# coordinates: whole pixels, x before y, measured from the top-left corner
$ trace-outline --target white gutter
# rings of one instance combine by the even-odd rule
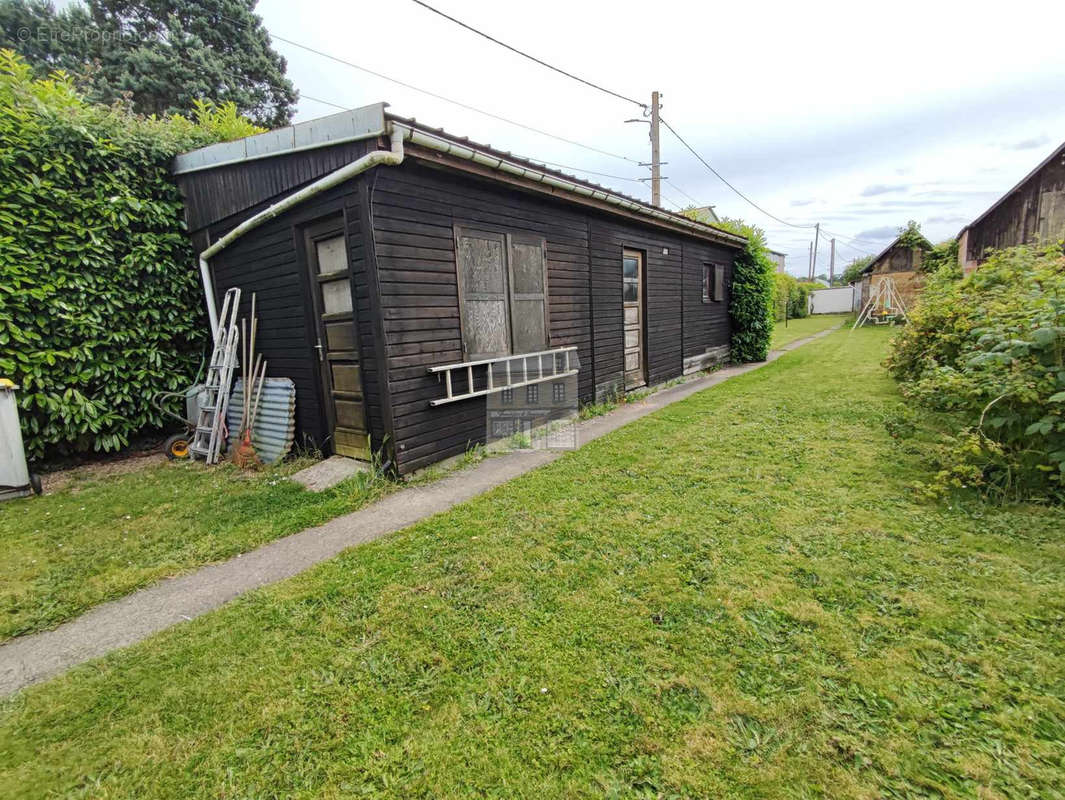
[[[306,200],[327,190],[373,167],[380,165],[399,165],[404,159],[403,139],[409,138],[410,130],[394,124],[391,130],[391,149],[373,151],[317,180],[300,190],[288,196],[241,223],[199,254],[199,265],[213,337],[217,338],[219,323],[214,296],[214,289],[208,260],[240,237]]]
[[[723,241],[740,244],[746,241],[741,237],[654,207],[646,205],[603,189],[588,186],[508,161],[498,157],[416,129],[409,129],[406,137],[411,143],[507,173],[552,187],[600,201],[688,228],[705,235],[709,233],[716,235]]]
[[[404,141],[466,160],[551,187],[597,200],[643,215],[654,217],[678,226],[685,227],[704,235],[710,233],[725,242],[740,244],[746,241],[741,237],[638,202],[603,189],[591,187],[515,163],[396,122],[390,121],[391,150],[375,150],[308,185],[241,223],[201,253],[198,259],[213,336],[217,337],[218,323],[213,286],[208,260],[238,238],[298,204],[377,165],[396,166],[404,161]]]

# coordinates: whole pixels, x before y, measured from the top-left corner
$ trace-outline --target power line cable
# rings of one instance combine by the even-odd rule
[[[840,239],[839,244],[845,247],[847,247],[863,256],[872,255],[874,251],[873,252],[867,251],[854,245]]]
[[[502,116],[425,89],[362,66],[351,61],[274,33],[263,25],[263,29],[273,38],[317,55],[411,90],[487,117],[593,152],[643,166],[640,161],[552,133]],[[420,0],[412,0],[418,5],[514,53],[596,90],[646,109],[648,105],[573,74],[535,57],[441,11]],[[814,229],[815,225],[793,223],[783,219],[763,208],[733,185],[690,145],[666,119],[660,118],[663,125],[713,174],[738,196],[763,214],[783,225],[799,229]],[[218,13],[219,17],[235,24],[247,27],[245,22]],[[611,176],[586,170],[578,171],[626,180],[636,180],[617,176]],[[315,101],[333,105],[338,105],[306,95],[300,95]],[[865,240],[834,234],[840,238],[848,238],[859,243]],[[694,202],[698,202],[674,184],[671,184]]]
[[[594,176],[640,184],[644,184],[644,179],[601,172],[587,169],[582,167],[560,163],[514,153],[510,153],[513,157],[563,170],[568,170]],[[308,99],[325,105],[344,110],[350,110],[351,105],[344,105],[309,95],[300,91],[300,98]]]
[[[633,99],[562,69],[502,41],[420,0],[412,0],[416,4],[437,15],[454,23],[467,30],[492,42],[514,53],[562,75],[613,97],[636,105],[644,109],[649,108],[646,103]]]
[[[822,232],[827,233],[838,238],[845,239],[851,241],[870,245],[874,247],[882,247],[885,242],[875,242],[837,233],[826,229],[822,227]]]
[[[646,103],[638,101],[587,80],[533,56],[435,8],[422,0],[411,0],[416,4],[456,24],[465,29],[536,63],[585,85],[619,99],[635,104],[646,111],[648,107]],[[767,211],[741,192],[719,173],[697,152],[687,142],[663,117],[659,119],[685,147],[694,155],[720,180],[740,197],[767,216],[784,225],[796,228],[813,228],[813,225],[802,225],[789,222]],[[699,202],[673,184],[672,185],[694,202]]]
[[[700,201],[684,190],[671,179],[667,178],[662,180],[664,180],[668,182],[670,186],[671,186],[697,206],[699,205]]]
[[[685,206],[677,202],[674,198],[670,197],[666,192],[662,192],[662,197],[669,202],[679,210],[683,210]]]
[[[522,129],[603,155],[639,165],[639,160],[608,151],[519,122],[500,115],[445,96],[368,68],[346,59],[279,35],[270,30],[263,24],[262,29],[272,38],[290,45],[381,79],[433,98]],[[211,13],[233,24],[248,27],[248,23],[220,14],[212,8]]]
[[[639,160],[615,153],[532,126],[445,96],[392,77],[307,45],[302,44],[270,32],[271,37],[291,45],[381,79],[433,98],[522,129],[603,155],[639,165]]]
[[[503,48],[555,72],[596,90],[646,109],[647,104],[621,94],[555,66],[468,24],[430,5],[422,0],[411,1],[437,15]],[[637,160],[611,153],[510,120],[392,78],[323,52],[271,33],[273,37],[293,45],[346,64],[360,70],[413,90],[508,123],[597,152],[638,164]],[[760,206],[731,183],[691,146],[667,120],[660,118],[663,125],[713,174],[736,194],[753,207],[780,224],[797,229],[813,229],[815,225],[793,223],[783,219]],[[672,186],[697,205],[697,200],[671,181]],[[835,236],[877,246],[873,243],[853,237],[831,233]],[[586,170],[587,174],[598,174]]]
[[[660,117],[661,122],[677,139],[691,153],[713,174],[735,193],[753,207],[772,219],[784,225],[795,228],[812,229],[815,225],[803,225],[789,222],[773,214],[760,206],[734,186],[710,165],[676,130],[666,119]]]

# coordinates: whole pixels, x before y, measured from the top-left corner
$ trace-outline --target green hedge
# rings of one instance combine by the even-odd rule
[[[717,226],[747,238],[746,245],[734,262],[729,312],[732,325],[731,360],[740,363],[765,360],[768,354],[774,325],[774,278],[776,267],[768,252],[764,232],[759,228],[736,219],[723,218]]]
[[[140,430],[161,425],[163,420],[148,402],[154,391],[184,387],[196,371],[207,336],[194,256],[184,231],[182,200],[167,171],[174,154],[212,142],[247,135],[257,131],[230,107],[200,106],[195,121],[176,116],[164,119],[135,117],[123,108],[88,104],[65,75],[34,81],[28,66],[10,51],[0,51],[0,374],[20,384],[20,414],[27,453],[33,459],[76,450],[115,450]]]
[[[1065,261],[1060,244],[1047,248],[1013,248],[993,253],[985,264],[962,280],[954,263],[946,262],[929,281],[906,326],[894,341],[887,365],[901,384],[903,393],[928,407],[960,414],[967,427],[948,440],[938,486],[973,486],[1004,499],[1065,496]]]

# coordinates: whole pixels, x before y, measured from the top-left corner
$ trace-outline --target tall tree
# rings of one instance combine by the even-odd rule
[[[128,101],[138,113],[192,112],[196,99],[235,103],[240,112],[258,124],[273,128],[290,122],[298,94],[285,74],[286,62],[272,47],[260,17],[253,12],[257,0],[88,0],[57,12],[49,0],[0,0],[1,46],[16,50],[41,73],[61,67],[77,76],[91,99],[101,102]]]

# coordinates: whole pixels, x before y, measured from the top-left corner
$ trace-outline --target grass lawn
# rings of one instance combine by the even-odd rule
[[[784,321],[778,321],[775,325],[771,345],[771,349],[777,349],[796,340],[807,337],[833,327],[851,318],[849,314],[831,315],[812,315],[804,318],[788,320],[786,328]]]
[[[890,332],[868,329],[833,334],[754,371],[668,407],[448,513],[352,551],[297,577],[9,699],[0,708],[0,795],[9,798],[60,795],[117,798],[230,797],[950,797],[1061,797],[1065,759],[1065,510],[1032,506],[992,507],[966,496],[931,504],[910,488],[927,476],[929,440],[879,366]]]
[[[161,578],[231,556],[364,505],[387,489],[387,484],[357,476],[322,494],[309,493],[286,477],[311,462],[305,459],[256,473],[243,473],[228,465],[208,469],[196,462],[165,463],[123,476],[85,477],[52,494],[0,503],[0,528],[4,557],[0,561],[0,639],[53,626],[105,600],[116,598]]]

